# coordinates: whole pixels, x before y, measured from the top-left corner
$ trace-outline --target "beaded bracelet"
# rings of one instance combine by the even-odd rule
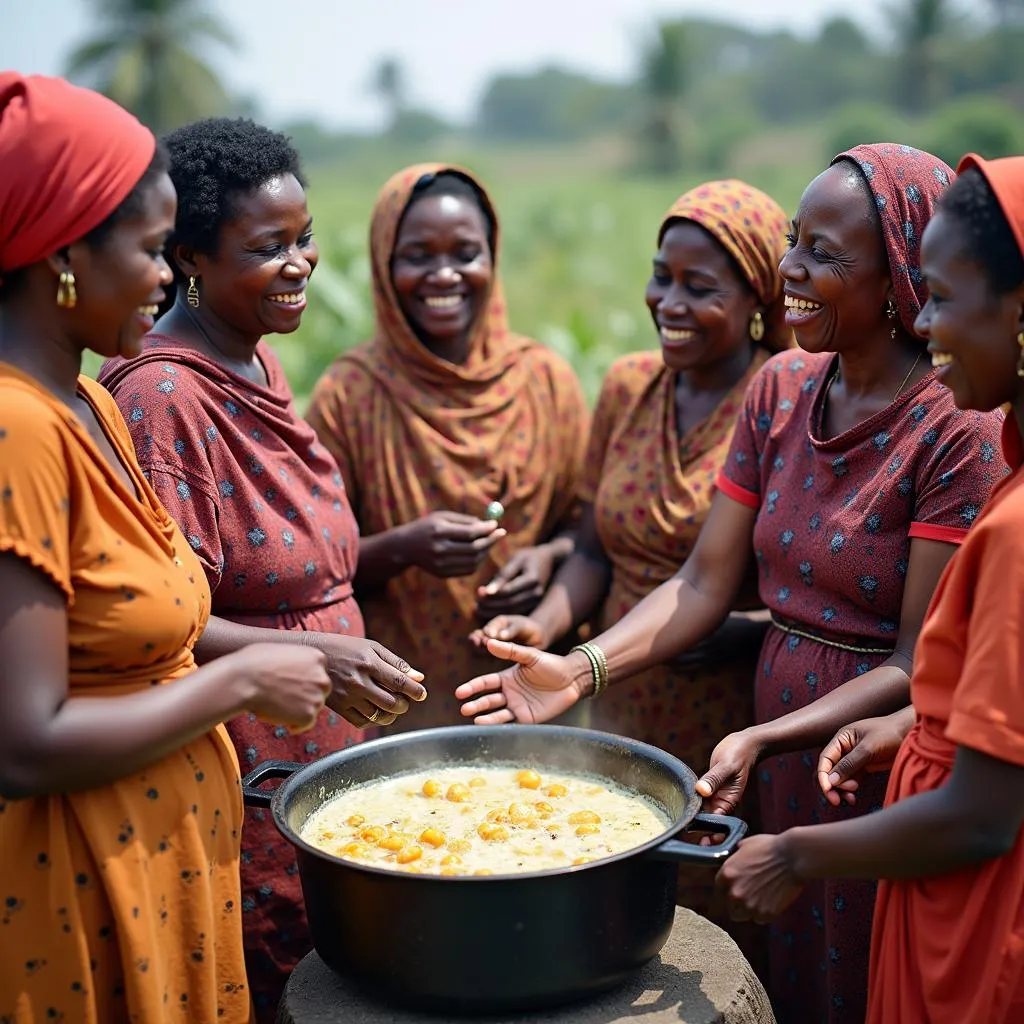
[[[571,648],[570,654],[578,651],[582,652],[590,662],[594,687],[593,692],[588,696],[592,699],[599,697],[607,687],[609,674],[607,660],[602,649],[593,643],[585,643]]]

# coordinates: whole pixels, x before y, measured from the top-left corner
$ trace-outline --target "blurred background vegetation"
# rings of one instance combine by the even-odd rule
[[[846,17],[829,20],[812,39],[785,32],[758,32],[721,20],[687,18],[654,24],[636,46],[635,72],[628,81],[605,80],[555,66],[524,74],[494,73],[469,124],[453,124],[414,103],[415,87],[398,60],[383,59],[369,84],[387,111],[386,128],[376,134],[332,132],[315,123],[274,124],[291,135],[306,161],[321,263],[311,282],[311,303],[299,333],[274,340],[301,404],[326,365],[341,351],[368,338],[372,327],[366,235],[375,193],[390,174],[410,162],[437,160],[459,163],[479,174],[494,196],[503,227],[502,271],[514,329],[541,339],[571,360],[592,398],[609,363],[620,353],[656,344],[642,298],[659,222],[665,210],[684,189],[709,177],[738,176],[764,189],[792,211],[803,188],[834,154],[859,142],[894,141],[929,149],[953,165],[968,150],[992,157],[1024,152],[1024,0],[892,0],[884,32],[874,38]],[[212,68],[219,48],[234,46],[230,28],[212,16],[203,0],[92,0],[94,33],[72,55],[67,72],[73,79],[101,88],[160,132],[194,118],[219,114],[261,116],[252,102],[230,95]]]

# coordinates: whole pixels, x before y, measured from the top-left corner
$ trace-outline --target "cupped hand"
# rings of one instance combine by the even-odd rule
[[[484,725],[514,722],[538,724],[556,717],[575,705],[583,694],[575,661],[572,657],[560,657],[531,648],[489,638],[484,641],[487,650],[495,657],[515,662],[514,666],[501,671],[481,676],[460,685],[455,691],[456,698],[464,702],[461,711],[463,716],[473,718],[476,724]]]
[[[475,573],[486,557],[491,547],[508,533],[493,520],[485,520],[461,513],[446,511],[436,511],[402,527],[404,556],[408,563],[419,567],[431,574],[442,578],[459,577]]]
[[[477,610],[478,617],[484,619],[500,615],[511,615],[526,614],[533,610],[542,598],[555,568],[554,552],[550,545],[543,544],[517,551],[489,582],[477,590],[478,603]]]
[[[324,654],[312,647],[288,644],[258,643],[244,648],[229,656],[237,663],[237,670],[248,688],[248,697],[245,702],[246,709],[262,720],[287,727],[293,732],[302,732],[312,728],[331,691],[331,682]]]
[[[901,712],[896,715],[862,720],[847,726],[838,732],[822,751],[818,765],[818,782],[829,804],[838,807],[842,801],[854,805],[859,784],[857,776],[861,774],[888,770],[892,765],[901,744],[913,720]]]
[[[528,617],[519,615],[499,615],[470,634],[470,640],[476,647],[483,647],[487,638],[513,642],[530,647],[544,649],[548,644],[544,631],[536,621]]]
[[[355,726],[362,728],[372,725],[390,725],[397,717],[410,709],[409,699],[418,702],[426,699],[427,693],[422,684],[423,674],[386,648],[372,640],[325,633],[306,633],[303,641],[322,651],[326,658],[326,667],[332,686],[327,705]]]
[[[742,840],[737,850],[725,863],[716,877],[716,886],[726,894],[731,916],[734,920],[766,923],[775,919],[799,897],[805,883],[794,871],[785,833],[781,835],[755,835]]]
[[[712,751],[709,770],[696,782],[696,791],[704,800],[705,810],[717,814],[728,814],[736,807],[745,792],[750,775],[761,755],[761,744],[746,730],[726,736]]]

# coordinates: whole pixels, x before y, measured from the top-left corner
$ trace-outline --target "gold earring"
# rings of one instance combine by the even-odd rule
[[[895,322],[897,317],[898,311],[892,299],[888,299],[885,312],[888,319],[893,322],[890,332],[890,336],[891,340],[895,341],[897,334],[897,328]]]
[[[1021,353],[1018,361],[1016,370],[1018,378],[1024,379],[1024,330],[1017,335],[1017,342],[1021,350]]]
[[[188,304],[194,308],[198,308],[200,304],[200,298],[198,289],[196,286],[196,280],[195,276],[189,276],[189,285],[186,296]]]
[[[58,307],[69,309],[74,308],[77,302],[77,297],[76,282],[73,272],[69,269],[61,272],[58,285],[56,300]]]
[[[756,343],[761,342],[764,337],[765,331],[765,326],[761,311],[756,311],[751,320],[749,326],[749,337]]]

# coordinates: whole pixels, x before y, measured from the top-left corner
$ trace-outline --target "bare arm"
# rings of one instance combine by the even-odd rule
[[[66,596],[28,563],[10,554],[0,555],[0,707],[0,793],[13,798],[96,787],[130,775],[198,738],[222,721],[249,708],[286,723],[281,701],[272,706],[264,690],[267,668],[260,665],[260,647],[251,655],[220,660],[176,681],[116,697],[70,697],[68,687],[68,646]],[[310,649],[290,658],[300,675],[281,680],[291,689],[290,703],[295,706],[294,724],[311,725],[328,690],[322,655]],[[303,716],[302,689],[309,699]],[[314,689],[320,700],[311,702]]]

